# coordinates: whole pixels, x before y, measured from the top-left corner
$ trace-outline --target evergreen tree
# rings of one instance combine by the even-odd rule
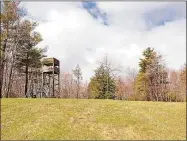
[[[159,101],[159,100],[164,101],[162,100],[167,100],[167,87],[166,87],[168,82],[167,81],[168,74],[167,73],[166,68],[163,62],[162,57],[161,55],[157,55],[159,54],[155,52],[153,48],[148,47],[147,49],[143,51],[143,57],[145,58],[140,59],[140,63],[139,64],[140,70],[135,81],[136,81],[135,86],[135,93],[137,100],[145,100],[150,101],[154,100]]]
[[[115,80],[113,77],[111,66],[107,63],[107,59],[103,61],[105,62],[101,62],[99,67],[95,70],[95,74],[91,79],[88,90],[89,90],[89,96],[90,98],[103,99],[111,99],[115,97],[115,91],[116,87]]]
[[[38,33],[33,31],[37,25],[37,23],[35,22],[31,22],[27,20],[25,20],[25,21],[21,23],[22,29],[22,36],[23,36],[19,41],[19,47],[16,53],[16,57],[15,64],[17,69],[21,72],[25,73],[25,96],[28,97],[28,93],[27,95],[28,89],[28,84],[29,74],[29,70],[31,70],[34,68],[40,68],[41,66],[41,64],[40,59],[45,56],[44,54],[46,50],[44,49],[46,48],[42,49],[36,47],[37,44],[42,41],[41,35]]]

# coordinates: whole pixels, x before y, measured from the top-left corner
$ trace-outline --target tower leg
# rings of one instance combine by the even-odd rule
[[[42,98],[42,95],[44,91],[44,73],[42,71],[42,87],[40,95],[40,98]]]
[[[60,74],[58,74],[58,98],[60,98]]]
[[[54,97],[54,93],[55,89],[54,87],[55,83],[54,85],[54,78],[55,80],[54,75],[54,69],[55,67],[53,62],[53,72],[52,76],[53,84],[52,85],[53,89],[51,90],[53,90],[52,94],[53,92],[52,97]]]

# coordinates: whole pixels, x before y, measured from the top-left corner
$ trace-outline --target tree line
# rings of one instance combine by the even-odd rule
[[[126,76],[118,75],[119,69],[113,68],[111,64],[108,60],[106,56],[99,66],[95,71],[94,75],[91,79],[88,85],[88,92],[89,98],[110,99],[126,100],[145,101],[186,101],[186,64],[182,66],[180,70],[177,71],[168,69],[166,65],[162,55],[156,52],[154,48],[148,47],[142,53],[142,57],[139,62],[139,70],[132,68],[126,68]]]
[[[139,61],[139,69],[127,67],[123,75],[120,69],[113,66],[107,55],[103,57],[103,59],[99,61],[98,67],[94,70],[94,74],[88,83],[83,83],[83,75],[80,66],[78,65],[70,72],[61,72],[60,81],[60,98],[82,98],[89,99],[89,98],[100,99],[135,100],[140,101],[186,101],[186,64],[183,65],[180,70],[172,70],[167,67],[162,55],[156,52],[154,48],[148,47],[142,53],[142,57]],[[20,2],[11,2],[5,1],[2,6],[1,17],[1,35],[0,58],[0,97],[33,97],[30,94],[36,84],[39,90],[41,87],[39,84],[40,79],[35,79],[41,77],[41,59],[46,56],[47,48],[41,48],[37,46],[42,40],[41,35],[35,31],[38,23],[26,18],[28,14],[24,8],[20,6]]]

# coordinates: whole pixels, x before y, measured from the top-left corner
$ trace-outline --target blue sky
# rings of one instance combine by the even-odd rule
[[[185,4],[181,7],[174,6],[177,4],[174,4],[170,6],[165,6],[161,8],[152,10],[148,12],[143,13],[144,15],[144,19],[147,24],[147,30],[149,30],[153,28],[158,26],[162,26],[166,23],[169,22],[183,18],[186,18],[185,9]],[[93,1],[89,1],[91,2],[82,2],[83,8],[95,19],[101,18],[102,20],[102,24],[109,26],[108,25],[110,24],[108,20],[109,17],[108,17],[107,13],[103,11],[98,7],[97,2]],[[182,8],[182,10],[180,9],[178,8]],[[102,14],[103,13],[105,14]]]
[[[97,6],[97,2],[91,1],[89,2],[83,2],[82,4],[84,9],[86,9],[90,14],[93,18],[97,20],[99,17],[102,21],[102,25],[103,24],[107,26],[109,25],[108,20],[107,13],[103,11],[101,11],[101,9]]]
[[[168,22],[173,22],[171,21],[179,20],[183,18],[186,18],[185,5],[181,7],[178,7],[174,5],[172,5],[169,7],[165,6],[165,7],[159,9],[153,10],[144,14],[145,21],[147,22],[148,29],[158,26],[162,26]],[[151,25],[149,24],[150,22],[151,24]],[[183,9],[178,9],[181,8]]]

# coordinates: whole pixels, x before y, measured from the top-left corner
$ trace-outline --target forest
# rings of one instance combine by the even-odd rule
[[[107,55],[103,55],[103,59],[99,61],[98,66],[94,71],[94,75],[90,79],[88,83],[83,82],[84,77],[81,70],[81,66],[77,64],[76,68],[72,68],[72,72],[61,72],[60,77],[60,91],[59,98],[66,98],[89,99],[106,99],[138,101],[154,101],[179,102],[186,101],[186,66],[185,59],[181,64],[181,69],[177,70],[173,70],[167,67],[163,55],[155,51],[155,47],[147,47],[142,53],[143,57],[139,59],[139,68],[135,68],[127,67],[125,73],[128,75],[121,75],[119,68],[114,68]],[[1,15],[1,30],[0,63],[0,94],[1,98],[27,98],[33,96],[29,93],[33,88],[33,83],[37,85],[39,82],[35,79],[41,72],[41,59],[47,56],[47,48],[41,48],[37,45],[42,41],[42,36],[37,32],[35,30],[38,25],[36,21],[26,18],[28,14],[27,10],[19,6],[21,2],[11,2],[5,1],[2,6]]]

